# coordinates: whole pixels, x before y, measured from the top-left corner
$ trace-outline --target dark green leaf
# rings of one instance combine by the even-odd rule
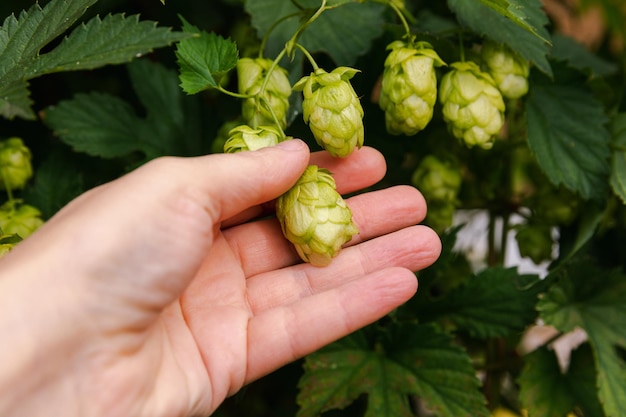
[[[603,412],[597,396],[597,392],[595,384],[595,370],[592,353],[587,343],[572,352],[566,372],[561,371],[555,352],[545,347],[540,348],[525,357],[523,369],[519,379],[520,389],[520,399],[524,408],[528,411],[529,416],[554,417],[562,417],[578,408],[584,410],[584,415],[593,416],[604,416]]]
[[[0,115],[11,120],[16,117],[20,117],[25,119],[32,120],[36,117],[31,107],[33,102],[30,98],[30,93],[28,89],[28,81],[19,80],[0,86]]]
[[[176,51],[180,73],[181,88],[188,94],[194,94],[207,89],[218,87],[224,74],[231,70],[236,66],[238,58],[238,51],[237,46],[233,41],[225,39],[217,34],[205,32],[190,24],[183,19],[183,30],[188,33],[193,33],[194,37],[186,39],[178,43]]]
[[[597,374],[596,382],[599,392],[599,397],[607,416],[621,416],[626,408],[626,364],[617,349],[626,349],[626,277],[620,271],[607,271],[579,260],[559,269],[556,273],[557,281],[539,302],[538,308],[545,323],[553,326],[564,333],[579,327],[585,331],[592,346]]]
[[[88,94],[78,94],[73,99],[61,102],[57,105],[47,109],[44,121],[66,143],[77,151],[97,156],[108,158],[123,156],[135,151],[146,150],[138,134],[137,122],[140,120],[131,106],[119,98],[103,93],[92,93]]]
[[[591,52],[586,47],[570,37],[562,35],[556,34],[553,38],[552,58],[558,60],[562,60],[567,62],[570,67],[577,69],[587,71],[593,76],[601,77],[613,74],[617,71],[618,67],[614,63],[604,60]]]
[[[0,30],[0,85],[10,82],[29,78],[26,70],[37,57],[41,49],[68,29],[85,11],[88,7],[94,4],[97,0],[51,0],[43,9],[37,4],[33,5],[28,11],[23,11],[17,18],[13,15],[6,18]]]
[[[37,59],[28,73],[29,78],[52,72],[92,69],[106,65],[125,63],[150,52],[155,48],[166,46],[185,38],[190,35],[173,31],[169,28],[157,27],[155,22],[149,21],[140,21],[138,15],[126,17],[122,14],[107,15],[103,20],[97,16],[73,30],[70,35],[63,40],[59,46]]]
[[[609,147],[610,135],[606,125],[608,120],[602,105],[582,83],[561,84],[534,80],[527,103],[528,133],[528,143],[539,164],[554,185],[562,184],[571,190],[578,192],[584,198],[602,199],[606,197],[608,190],[609,162],[610,151]]]
[[[550,75],[552,71],[547,57],[550,47],[550,36],[545,27],[548,22],[540,0],[448,0],[448,5],[457,15],[460,22],[477,33],[488,37],[498,42],[504,43],[534,64],[543,72]]]
[[[300,382],[300,392],[298,400],[301,407],[298,417],[314,417],[330,409],[344,408],[362,394],[368,394],[366,417],[385,417],[412,416],[408,401],[408,395],[416,395],[439,417],[480,417],[489,415],[484,405],[484,399],[478,390],[479,384],[469,358],[461,348],[453,344],[451,336],[438,330],[432,325],[395,325],[390,328],[386,339],[370,346],[361,333],[357,333],[309,356],[305,363],[305,373]]]
[[[611,126],[612,142],[611,175],[610,182],[613,192],[626,204],[626,113],[620,113],[613,117]]]
[[[319,18],[304,31],[299,41],[309,52],[323,52],[328,54],[337,65],[353,65],[357,58],[369,50],[372,42],[382,34],[384,26],[384,13],[385,9],[383,5],[369,2],[361,3],[355,3],[337,0],[336,4],[346,3],[338,7],[324,11]],[[320,1],[309,1],[303,3],[313,9],[303,12],[291,2],[280,0],[249,0],[245,2],[246,11],[252,16],[252,23],[262,37],[279,19],[289,17],[274,28],[268,40],[266,53],[270,57],[275,57],[284,47],[286,43],[298,29],[301,23],[301,18],[310,16],[316,8],[320,6]]]
[[[469,332],[472,336],[483,338],[507,336],[513,332],[518,333],[522,331],[537,318],[534,309],[538,295],[542,288],[538,276],[532,275],[519,275],[515,268],[491,268],[467,279],[459,286],[440,299],[429,303],[423,303],[422,308],[415,313],[422,320],[442,320],[453,323],[457,328]]]

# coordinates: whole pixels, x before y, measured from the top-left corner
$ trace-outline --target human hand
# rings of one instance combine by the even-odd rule
[[[261,151],[190,158],[160,158],[121,178],[90,191],[76,199],[0,261],[0,393],[0,415],[30,416],[49,414],[77,415],[164,416],[206,415],[214,411],[224,399],[248,383],[383,316],[413,296],[418,285],[413,272],[432,264],[440,254],[440,241],[431,229],[415,225],[424,218],[426,209],[423,198],[415,188],[402,186],[355,196],[347,200],[360,232],[328,267],[318,268],[302,263],[273,217],[249,221],[265,213],[264,204],[288,190],[310,162],[332,170],[340,193],[352,192],[373,184],[383,177],[385,166],[381,154],[366,147],[339,161],[322,152],[311,155],[302,141],[294,140]]]

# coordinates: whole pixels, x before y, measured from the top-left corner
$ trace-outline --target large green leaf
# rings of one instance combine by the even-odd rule
[[[155,48],[164,47],[190,35],[177,32],[172,32],[170,28],[162,27],[157,27],[155,22],[149,21],[140,21],[138,15],[128,16],[121,14],[109,15],[102,19],[97,16],[73,30],[56,48],[38,58],[28,72],[28,78],[39,76],[46,73],[97,68],[105,65],[125,63],[150,52]]]
[[[235,43],[216,34],[203,31],[183,20],[183,31],[196,35],[194,37],[184,40],[177,45],[176,54],[180,72],[181,87],[187,94],[194,94],[210,88],[217,88],[225,74],[236,66],[239,52]]]
[[[607,416],[622,416],[626,408],[626,364],[618,349],[626,350],[626,276],[618,271],[608,271],[589,264],[578,261],[558,270],[556,278],[558,280],[538,303],[538,308],[545,323],[553,326],[564,333],[581,327],[586,333],[593,350],[597,377],[596,381],[600,400]]]
[[[28,87],[28,82],[24,80],[18,80],[0,86],[0,114],[8,119],[12,119],[16,117],[20,117],[26,119],[35,119],[35,115],[31,107],[33,103],[30,97],[30,93]]]
[[[515,268],[508,269],[497,267],[484,270],[476,276],[470,277],[459,286],[440,299],[429,303],[423,303],[417,307],[416,315],[422,320],[443,320],[453,323],[458,329],[469,332],[473,336],[481,338],[498,337],[503,337],[515,332],[519,333],[530,324],[534,322],[536,315],[534,308],[538,295],[542,288],[538,275],[519,275]]]
[[[545,27],[549,22],[542,8],[541,0],[448,0],[448,5],[456,14],[460,22],[477,33],[484,35],[498,42],[502,42],[536,65],[540,70],[547,74],[551,74],[551,68],[547,58],[550,48],[550,36]]]
[[[520,401],[530,416],[551,417],[563,417],[577,408],[583,410],[585,416],[603,416],[602,408],[598,400],[595,382],[595,368],[591,351],[588,344],[584,344],[571,353],[568,366],[565,372],[561,369],[554,352],[547,347],[542,347],[524,357],[524,366],[519,378],[520,390]]]
[[[413,416],[407,396],[416,395],[439,417],[480,417],[489,415],[484,404],[484,399],[478,390],[479,382],[471,365],[470,359],[464,351],[453,343],[450,335],[439,331],[432,325],[391,325],[387,338],[371,346],[361,331],[307,357],[305,364],[305,373],[301,379],[298,400],[301,407],[297,417],[310,417],[317,416],[328,410],[346,407],[362,394],[368,394],[366,417],[384,417]]]
[[[555,83],[536,76],[529,95],[526,107],[528,124],[528,143],[542,169],[555,185],[563,184],[568,188],[579,193],[584,198],[602,199],[606,197],[608,190],[609,164],[610,150],[609,146],[610,136],[607,126],[608,119],[605,113],[602,103],[595,99],[591,91],[578,79],[569,79],[567,83]]]
[[[124,156],[136,151],[142,152],[148,160],[157,156],[189,154],[188,143],[186,136],[188,131],[186,114],[183,109],[183,101],[192,99],[184,95],[178,87],[178,77],[175,71],[147,60],[138,60],[129,65],[130,77],[139,98],[146,110],[146,116],[142,119],[130,104],[117,97],[108,94],[96,92],[87,94],[79,94],[72,99],[64,101],[46,110],[45,121],[63,141],[78,151],[107,158]]]
[[[88,7],[94,4],[97,0],[52,0],[42,9],[37,2],[27,11],[22,11],[18,17],[11,15],[6,18],[0,30],[0,87],[6,83],[27,78],[26,70],[37,57],[41,49],[68,29],[85,11]]]
[[[319,18],[304,31],[299,42],[311,52],[325,52],[334,60],[337,65],[353,65],[357,58],[369,50],[371,43],[383,33],[385,6],[380,4],[342,1],[328,2],[338,7],[324,11]],[[248,0],[245,4],[246,10],[251,16],[253,25],[257,30],[260,36],[265,36],[268,31],[272,29],[268,40],[266,53],[270,57],[275,57],[282,50],[286,43],[299,28],[303,18],[308,18],[322,2],[318,0],[309,0],[300,3],[312,9],[302,10],[298,9],[293,2],[280,0]],[[272,26],[282,18],[286,18],[274,27]]]

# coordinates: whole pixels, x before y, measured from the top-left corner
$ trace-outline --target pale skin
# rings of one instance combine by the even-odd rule
[[[366,147],[339,161],[322,152],[310,154],[304,142],[292,140],[273,148],[230,155],[157,159],[115,181],[93,189],[73,201],[0,262],[0,416],[206,416],[245,385],[380,318],[412,297],[418,287],[414,272],[433,264],[440,252],[440,241],[434,232],[425,226],[415,226],[425,217],[426,205],[420,193],[412,187],[401,186],[355,196],[347,200],[360,231],[328,267],[318,268],[301,262],[272,217],[255,218],[268,213],[271,201],[289,188],[310,162],[331,169],[342,194],[372,185],[383,177],[386,163],[378,151]]]

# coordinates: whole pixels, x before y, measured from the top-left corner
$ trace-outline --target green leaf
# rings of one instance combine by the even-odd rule
[[[562,184],[571,190],[578,192],[584,199],[604,199],[608,191],[609,163],[610,150],[609,146],[610,135],[606,125],[608,120],[602,105],[585,86],[583,82],[571,80],[566,84],[555,83],[533,77],[531,89],[526,106],[528,125],[528,143],[541,167],[553,184],[558,185]]]
[[[64,101],[46,110],[44,121],[60,138],[78,152],[84,152],[90,155],[108,158],[123,156],[135,151],[149,150],[142,142],[138,130],[137,122],[140,121],[133,107],[121,99],[105,93],[94,92],[86,94],[78,94],[73,99]]]
[[[138,15],[126,17],[122,14],[107,15],[103,20],[97,16],[85,23],[80,25],[53,50],[41,56],[29,70],[28,77],[30,78],[53,72],[93,69],[106,65],[125,63],[150,52],[155,48],[166,46],[190,36],[179,32],[172,32],[170,28],[156,26],[156,22],[148,21],[140,21]]]
[[[617,349],[626,349],[626,276],[619,271],[607,271],[590,264],[578,261],[558,270],[555,277],[557,281],[539,302],[538,308],[545,323],[553,326],[563,332],[568,332],[576,328],[581,328],[586,332],[593,350],[597,376],[596,380],[601,404],[607,416],[621,416],[626,408],[626,364]]]
[[[621,113],[614,116],[611,124],[612,144],[611,173],[610,182],[613,192],[626,204],[626,113]]]
[[[337,65],[349,66],[354,64],[357,58],[369,50],[373,40],[383,34],[385,20],[384,16],[385,6],[371,2],[358,2],[336,1],[331,4],[341,6],[326,10],[302,34],[299,43],[312,53],[319,52],[327,53]],[[266,54],[270,57],[275,57],[284,47],[286,43],[298,29],[301,23],[301,18],[308,18],[321,3],[320,1],[303,1],[303,5],[312,8],[302,11],[291,2],[280,0],[249,0],[245,2],[246,11],[251,15],[253,26],[257,29],[259,36],[264,36],[279,19],[286,18],[272,30],[268,40]]]
[[[176,54],[180,71],[181,88],[188,94],[194,94],[210,88],[217,88],[225,74],[236,66],[238,58],[238,51],[237,46],[233,41],[225,39],[217,34],[201,31],[181,18],[184,32],[195,34],[196,36],[183,40],[177,45]]]
[[[456,14],[460,22],[477,33],[489,37],[495,41],[504,43],[534,64],[544,73],[551,75],[552,71],[547,58],[550,48],[550,36],[545,27],[548,22],[540,0],[448,0],[448,5]]]
[[[362,394],[368,394],[366,417],[384,417],[413,416],[408,399],[408,395],[416,395],[422,400],[427,408],[439,417],[480,417],[490,415],[484,404],[484,399],[478,389],[479,383],[469,357],[461,348],[453,343],[450,335],[439,331],[434,325],[396,324],[390,327],[386,338],[371,346],[360,331],[305,358],[305,373],[299,383],[300,390],[298,401],[301,407],[297,417],[313,417],[332,409],[344,408]]]
[[[569,364],[566,372],[561,371],[555,352],[546,347],[542,347],[524,357],[524,365],[518,381],[520,385],[520,401],[530,416],[553,417],[562,417],[578,408],[582,410],[587,416],[600,416],[604,415],[598,399],[595,383],[595,368],[592,353],[588,344],[584,344],[571,352]]]
[[[538,295],[542,288],[539,277],[535,275],[519,275],[515,268],[501,268],[497,267],[484,270],[477,275],[471,277],[440,299],[422,305],[415,314],[423,321],[432,320],[441,320],[452,323],[456,328],[466,331],[471,335],[479,338],[502,337],[509,335],[513,332],[518,333],[534,322],[537,314],[534,310]]]
[[[0,86],[0,115],[8,119],[12,119],[16,117],[20,117],[29,120],[34,120],[36,117],[31,107],[33,102],[30,98],[30,94],[27,81],[19,80]]]
[[[68,29],[85,11],[88,7],[94,4],[97,0],[51,0],[43,9],[37,4],[33,5],[28,11],[22,11],[17,19],[13,14],[6,18],[0,30],[0,85],[11,82],[28,78],[27,70],[37,58],[41,49]]]
[[[552,58],[558,60],[566,61],[569,66],[576,69],[587,72],[596,77],[604,77],[615,73],[618,68],[613,62],[607,61],[592,53],[583,45],[572,38],[564,35],[556,34],[553,38]]]
[[[62,140],[77,151],[105,158],[112,158],[125,156],[138,151],[144,153],[146,160],[165,155],[180,155],[197,154],[196,148],[203,144],[199,137],[188,138],[188,133],[194,131],[188,125],[188,119],[184,110],[186,101],[193,99],[184,95],[178,86],[178,77],[175,71],[166,68],[162,65],[146,60],[136,60],[128,66],[130,78],[140,102],[145,106],[146,116],[142,119],[130,104],[118,97],[98,92],[76,95],[73,99],[64,101],[46,110],[44,121]]]

